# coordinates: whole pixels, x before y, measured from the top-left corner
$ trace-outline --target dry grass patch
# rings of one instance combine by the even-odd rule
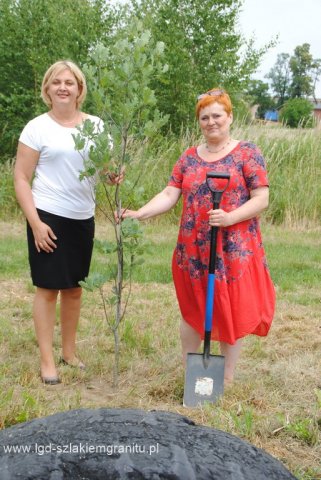
[[[29,278],[27,264],[21,265],[20,258],[0,283],[0,429],[16,423],[70,409],[107,407],[153,409],[173,411],[192,418],[196,423],[224,430],[243,438],[264,449],[279,459],[301,480],[321,479],[321,310],[320,293],[313,276],[309,281],[309,266],[316,263],[317,231],[306,240],[306,244],[311,250],[311,256],[304,260],[305,276],[287,284],[278,272],[279,263],[284,261],[284,252],[277,257],[280,239],[290,247],[304,241],[274,227],[265,229],[264,239],[267,245],[277,245],[269,262],[281,284],[277,286],[277,309],[271,332],[267,338],[247,337],[237,372],[237,378],[234,386],[226,390],[223,398],[215,405],[208,405],[195,409],[185,409],[182,405],[184,380],[179,339],[179,311],[172,283],[134,283],[126,317],[121,329],[120,379],[118,389],[112,387],[114,341],[104,318],[98,293],[84,293],[77,347],[79,355],[87,366],[86,372],[78,372],[67,367],[58,367],[63,383],[55,387],[42,386],[39,377],[38,351],[33,330],[32,313],[33,288]],[[176,238],[177,226],[147,225],[148,239],[168,252],[162,263],[169,269],[171,244]],[[1,238],[19,240],[24,234],[24,225],[1,224]],[[60,355],[60,335],[58,322],[55,333],[55,353],[57,360]],[[109,235],[108,227],[98,225],[97,237]],[[146,269],[152,268],[154,261],[146,259]],[[212,353],[217,352],[217,346],[213,344]],[[293,269],[293,276],[301,272]],[[286,270],[286,277],[291,276]]]
[[[18,422],[74,408],[114,407],[169,410],[188,416],[198,423],[228,431],[247,440],[274,455],[301,478],[319,478],[321,408],[320,352],[321,348],[320,308],[289,304],[286,299],[279,298],[277,313],[269,337],[262,339],[247,336],[235,386],[228,389],[219,404],[188,410],[182,407],[184,380],[179,341],[179,317],[176,299],[172,285],[150,284],[135,284],[128,310],[127,319],[122,328],[121,367],[120,382],[117,391],[112,387],[113,341],[102,316],[98,296],[85,293],[78,339],[78,349],[80,356],[87,365],[86,372],[78,372],[67,367],[59,367],[63,384],[55,387],[42,386],[39,380],[37,347],[34,339],[31,315],[32,294],[27,277],[16,281],[5,281],[0,284],[1,324],[1,343],[0,352],[2,389],[0,423],[2,428]],[[57,325],[55,344],[57,359],[60,352],[59,324]],[[309,468],[315,477],[309,476]]]

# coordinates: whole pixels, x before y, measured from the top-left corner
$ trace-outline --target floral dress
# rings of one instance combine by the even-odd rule
[[[212,196],[206,182],[206,172],[225,172],[230,174],[229,184],[221,199],[220,208],[228,212],[238,208],[250,198],[250,190],[269,185],[264,160],[259,150],[253,143],[239,142],[237,146],[226,156],[214,162],[206,162],[198,155],[196,146],[185,151],[175,165],[168,185],[182,190],[183,208],[177,244],[172,258],[172,272],[178,301],[183,318],[189,324],[204,338],[204,325],[210,242],[209,210],[213,207]],[[256,217],[231,226],[219,229],[217,239],[217,258],[212,339],[234,344],[236,340],[248,334],[266,336],[270,328],[273,317],[275,304],[275,291],[268,269],[261,237],[258,218]]]

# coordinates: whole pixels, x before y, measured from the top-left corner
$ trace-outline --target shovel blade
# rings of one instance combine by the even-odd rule
[[[224,387],[224,368],[225,360],[224,356],[216,355],[209,355],[207,366],[204,363],[204,354],[187,353],[187,362],[185,374],[185,380],[183,406],[188,407],[195,407],[206,402],[214,403],[223,395]]]

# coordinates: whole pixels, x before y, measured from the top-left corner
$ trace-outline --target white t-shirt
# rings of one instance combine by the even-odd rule
[[[72,134],[79,133],[77,129],[62,126],[53,120],[49,115],[45,113],[29,121],[22,132],[19,141],[40,153],[39,160],[35,169],[35,175],[32,184],[32,192],[36,208],[61,216],[73,219],[86,219],[94,216],[95,204],[95,179],[92,177],[79,180],[80,171],[84,170],[84,156],[87,160],[90,143],[81,152],[76,150]],[[103,130],[103,122],[99,117],[88,115],[88,119],[95,123],[99,130]]]

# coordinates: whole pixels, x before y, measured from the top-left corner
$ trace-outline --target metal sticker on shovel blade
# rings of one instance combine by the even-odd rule
[[[224,356],[216,355],[210,355],[208,361],[208,366],[204,366],[204,359],[203,354],[195,354],[189,353],[187,356],[187,361],[185,377],[185,384],[183,404],[186,407],[195,407],[206,402],[214,403],[223,395],[224,383],[224,365],[225,361]]]
[[[195,393],[200,395],[203,396],[209,396],[213,393],[213,389],[214,381],[212,378],[208,377],[200,377],[196,379],[195,389]]]

